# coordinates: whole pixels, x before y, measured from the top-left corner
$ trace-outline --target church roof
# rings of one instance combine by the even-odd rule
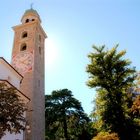
[[[41,23],[41,21],[40,17],[37,11],[32,8],[28,9],[24,12],[24,13],[21,20],[25,17],[29,15],[31,15],[37,17]]]
[[[27,10],[26,10],[23,16],[30,14],[33,14],[39,17],[40,17],[37,11],[32,8]]]
[[[11,65],[2,57],[0,57],[0,63],[2,61],[6,64],[7,64],[9,68],[11,68],[13,72],[14,72],[20,77],[21,77],[22,80],[23,78],[23,76]]]
[[[24,97],[24,98],[26,101],[30,101],[31,99],[23,93],[12,84],[10,82],[6,80],[0,79],[0,82],[5,82],[7,85],[12,87],[17,91],[16,94],[22,97]]]

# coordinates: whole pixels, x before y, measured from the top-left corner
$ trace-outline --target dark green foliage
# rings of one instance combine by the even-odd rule
[[[89,54],[90,63],[87,67],[87,71],[89,74],[89,79],[87,83],[88,86],[92,88],[96,87],[97,95],[94,115],[96,122],[94,125],[98,128],[98,131],[114,132],[118,133],[119,136],[121,140],[131,140],[133,139],[134,125],[133,121],[130,115],[130,108],[132,104],[132,100],[132,96],[127,92],[129,88],[133,86],[133,80],[134,82],[136,76],[135,73],[135,69],[130,67],[131,62],[128,60],[123,58],[126,52],[124,51],[117,52],[117,50],[118,44],[117,46],[109,50],[105,50],[105,46],[98,47],[94,46],[93,45],[94,52]],[[129,104],[128,99],[131,103]]]
[[[51,95],[46,95],[45,98],[45,114],[46,124],[45,122],[46,128],[46,140],[61,140],[59,139],[66,140],[81,140],[78,138],[84,136],[86,140],[91,139],[91,136],[89,132],[87,132],[86,128],[90,127],[88,123],[90,122],[89,118],[87,116],[84,112],[83,108],[81,107],[81,103],[76,99],[73,96],[70,90],[66,89],[62,89],[62,90],[53,91]],[[90,132],[92,132],[91,129]]]
[[[23,116],[24,111],[25,113],[26,108],[24,103],[23,102],[16,93],[17,92],[14,88],[10,87],[9,87],[4,83],[0,83],[0,139],[5,133],[5,131],[9,131],[11,133],[20,133],[20,131],[24,129],[24,125],[25,119]]]

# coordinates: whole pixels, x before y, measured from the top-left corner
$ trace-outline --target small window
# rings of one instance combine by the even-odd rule
[[[22,37],[22,38],[26,38],[27,36],[27,32],[23,32]]]
[[[35,19],[32,19],[32,21],[35,21]]]
[[[38,87],[40,87],[40,80],[38,80]]]
[[[39,53],[41,56],[41,47],[39,45]]]
[[[24,51],[28,48],[27,47],[25,43],[21,45],[20,51]]]
[[[28,23],[29,21],[29,19],[26,19],[25,23]]]
[[[41,35],[39,35],[39,40],[41,43]]]

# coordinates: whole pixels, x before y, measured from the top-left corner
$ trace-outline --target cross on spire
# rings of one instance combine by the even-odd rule
[[[35,3],[31,3],[30,6],[32,10],[33,8],[33,4]]]

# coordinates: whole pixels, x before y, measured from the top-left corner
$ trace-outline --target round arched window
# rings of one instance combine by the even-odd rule
[[[29,21],[29,19],[26,19],[25,23],[28,23]]]
[[[22,38],[26,38],[28,35],[26,31],[22,33]]]
[[[24,51],[28,48],[27,47],[26,43],[23,43],[20,48],[20,51]]]

